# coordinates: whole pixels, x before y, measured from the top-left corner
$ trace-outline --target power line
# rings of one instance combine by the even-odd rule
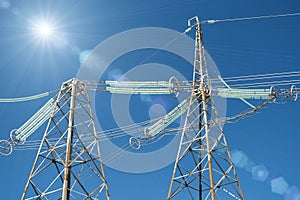
[[[0,98],[0,103],[11,103],[18,102],[29,101],[45,97],[50,95],[52,93],[50,92],[47,92],[39,94],[36,95],[23,97],[17,98]]]
[[[228,22],[241,21],[248,20],[263,19],[276,18],[285,17],[296,16],[300,16],[300,12],[295,12],[297,13],[280,14],[274,15],[264,15],[260,16],[246,17],[233,18],[221,19],[211,19],[202,21],[201,23],[206,24],[212,24],[222,22]]]

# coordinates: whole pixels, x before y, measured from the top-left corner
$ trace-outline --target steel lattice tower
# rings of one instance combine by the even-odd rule
[[[85,83],[76,79],[72,79],[62,84],[44,135],[22,196],[22,199],[60,199],[64,200],[77,199],[110,199],[101,156],[99,144],[91,109],[88,92]]]
[[[192,93],[190,97],[188,109],[177,155],[171,180],[167,199],[196,199],[202,200],[229,199],[244,199],[236,173],[229,151],[220,120],[211,95],[211,86],[206,65],[204,53],[204,46],[202,40],[202,34],[199,19],[196,17],[191,20],[196,20],[196,33],[194,63],[193,78]]]

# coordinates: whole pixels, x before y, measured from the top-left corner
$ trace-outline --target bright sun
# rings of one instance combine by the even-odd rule
[[[49,24],[41,24],[38,28],[37,26],[37,31],[38,35],[44,38],[47,38],[51,36],[53,32],[53,29],[51,25]]]
[[[55,33],[55,29],[53,25],[49,22],[42,20],[38,21],[32,21],[31,24],[31,28],[30,28],[35,35],[41,39],[50,39]]]

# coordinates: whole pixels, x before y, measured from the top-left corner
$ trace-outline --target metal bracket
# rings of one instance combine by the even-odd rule
[[[0,155],[7,156],[11,154],[12,152],[13,147],[11,143],[12,142],[10,142],[7,140],[0,140]]]
[[[129,143],[132,149],[136,150],[140,149],[141,145],[140,139],[139,139],[135,137],[131,137],[129,140]]]
[[[195,16],[189,19],[188,20],[188,27],[185,31],[185,33],[189,32],[193,27],[199,23],[200,23],[199,18],[198,20],[198,16]],[[195,23],[192,22],[196,21],[195,22]]]

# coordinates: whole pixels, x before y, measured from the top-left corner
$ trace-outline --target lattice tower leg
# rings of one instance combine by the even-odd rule
[[[85,83],[76,79],[71,79],[63,84],[60,90],[49,121],[28,179],[21,199],[61,199],[65,200],[76,199],[103,199],[110,200],[107,184],[104,171],[98,138],[92,113],[88,92]]]

